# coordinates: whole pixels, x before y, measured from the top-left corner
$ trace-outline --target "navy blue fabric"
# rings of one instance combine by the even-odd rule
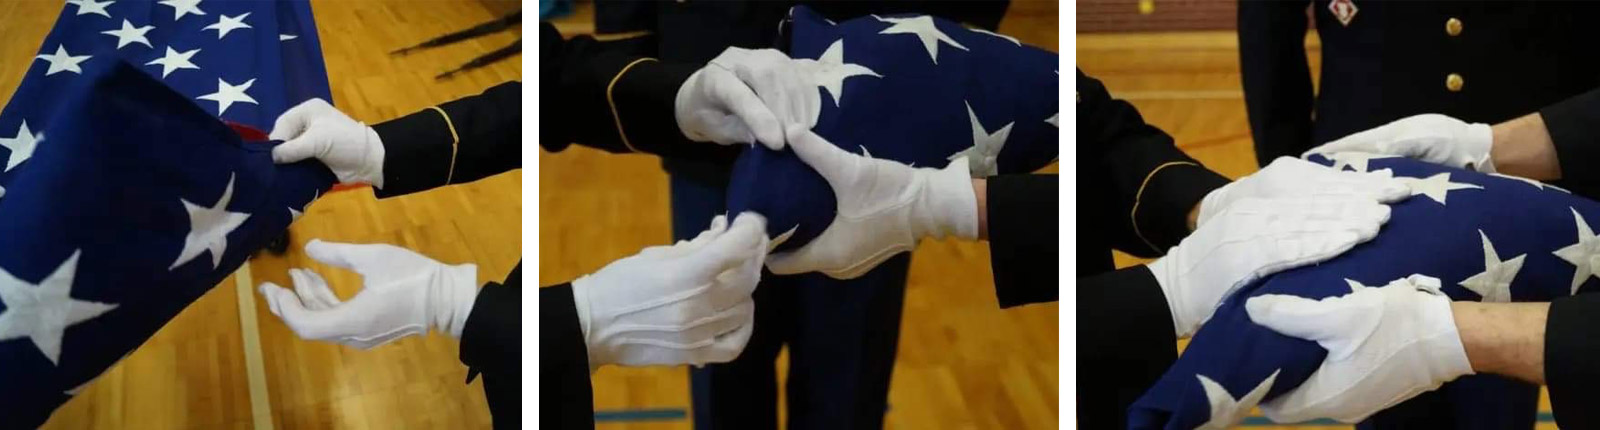
[[[332,99],[314,20],[308,0],[203,2],[198,6],[206,15],[186,14],[174,22],[174,8],[148,0],[120,0],[105,7],[109,17],[93,13],[78,15],[79,5],[66,4],[55,25],[40,47],[40,55],[54,54],[59,46],[73,56],[90,55],[81,67],[123,60],[148,73],[215,116],[220,111],[218,102],[196,98],[218,91],[218,78],[233,86],[254,80],[247,92],[257,103],[233,103],[220,118],[269,131],[278,115],[299,102],[312,98]],[[35,58],[11,101],[0,114],[0,136],[10,137],[25,120],[34,132],[45,127],[66,90],[83,82],[76,73],[65,71],[45,76],[49,63]],[[199,69],[176,69],[163,78],[161,65],[149,65],[150,61],[163,57],[168,47],[180,53],[198,49],[189,60]],[[117,48],[118,38],[100,32],[121,29],[125,19],[134,27],[154,26],[145,35],[151,46],[136,42]],[[242,22],[252,27],[232,30],[219,40],[219,31],[203,29],[218,22],[221,16],[236,17],[246,14]]]
[[[864,66],[882,77],[861,75],[844,79],[838,106],[828,91],[820,88],[822,111],[813,131],[843,149],[923,167],[946,167],[949,157],[975,145],[968,106],[984,127],[977,133],[995,133],[1009,125],[1009,134],[997,159],[998,173],[1026,173],[1044,167],[1056,159],[1059,151],[1059,129],[1045,120],[1058,116],[1059,59],[1056,54],[994,35],[969,30],[956,23],[933,17],[936,27],[966,50],[939,41],[936,64],[917,36],[909,34],[879,34],[893,25],[870,15],[834,24],[804,6],[794,7],[784,25],[789,54],[795,58],[818,59],[831,45],[842,41],[844,63]],[[775,151],[758,146],[743,153],[735,163],[727,201],[730,214],[753,209],[768,216],[768,230],[774,237],[794,228],[794,234],[776,250],[790,250],[811,241],[830,224],[835,212],[835,197],[825,181],[788,150]],[[883,18],[909,18],[917,15],[884,15]]]
[[[1511,285],[1512,300],[1541,302],[1570,295],[1575,267],[1552,253],[1577,242],[1578,229],[1574,211],[1591,227],[1600,226],[1600,204],[1548,186],[1398,158],[1371,159],[1369,170],[1389,169],[1398,177],[1424,178],[1446,173],[1450,182],[1484,187],[1449,191],[1443,204],[1421,194],[1393,206],[1392,217],[1375,238],[1328,262],[1276,274],[1251,284],[1224,301],[1163,378],[1130,408],[1130,427],[1137,429],[1192,429],[1210,419],[1210,405],[1197,377],[1202,375],[1219,383],[1238,399],[1275,372],[1279,372],[1264,401],[1268,401],[1305,382],[1327,353],[1314,342],[1284,336],[1251,322],[1244,308],[1246,298],[1266,294],[1288,294],[1317,299],[1352,292],[1345,279],[1376,287],[1416,272],[1438,278],[1452,300],[1479,301],[1482,297],[1459,284],[1485,269],[1485,254],[1480,232],[1489,238],[1501,262],[1522,256],[1524,260]],[[1529,385],[1484,377],[1469,377],[1447,384],[1438,392],[1426,396],[1416,404],[1433,402],[1444,406],[1420,406],[1449,416],[1440,418],[1457,424],[1454,428],[1526,428],[1532,424],[1536,393]],[[1380,414],[1374,424],[1405,421],[1396,414]],[[1596,287],[1594,275],[1584,278],[1580,292]],[[1330,164],[1319,156],[1312,160]]]
[[[189,304],[223,280],[291,222],[290,208],[300,209],[336,180],[324,166],[313,161],[275,167],[270,157],[270,143],[246,143],[228,126],[135,66],[107,61],[86,66],[79,85],[57,96],[59,108],[34,156],[11,172],[3,183],[8,192],[0,199],[0,266],[32,289],[75,254],[79,255],[69,292],[72,299],[116,305],[108,312],[66,328],[58,362],[52,363],[28,337],[0,339],[0,414],[5,417],[5,427],[38,427],[55,408],[70,398],[68,391],[87,383],[141,344]],[[171,269],[192,226],[182,200],[210,206],[218,202],[232,177],[232,197],[226,210],[249,214],[249,218],[228,236],[220,266],[214,268],[209,252]],[[0,317],[11,308],[0,304]]]

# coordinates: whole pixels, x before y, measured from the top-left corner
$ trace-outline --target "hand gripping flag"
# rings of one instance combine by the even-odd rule
[[[1233,425],[1258,403],[1269,401],[1303,383],[1317,368],[1327,352],[1315,342],[1288,337],[1251,322],[1244,308],[1246,298],[1267,294],[1286,294],[1316,299],[1347,294],[1358,288],[1375,287],[1418,272],[1441,280],[1443,291],[1455,301],[1542,302],[1595,289],[1600,268],[1600,239],[1594,227],[1600,225],[1600,204],[1533,180],[1443,167],[1408,159],[1336,153],[1331,160],[1315,156],[1312,161],[1365,171],[1388,171],[1408,180],[1415,195],[1392,206],[1391,219],[1373,240],[1327,262],[1279,273],[1249,284],[1223,302],[1172,367],[1129,411],[1132,429],[1196,429]],[[1452,428],[1510,429],[1531,428],[1536,414],[1537,387],[1489,375],[1464,377],[1394,408],[1430,408],[1434,422],[1453,422]]]
[[[315,161],[275,167],[268,143],[242,142],[235,132],[185,97],[130,64],[108,62],[84,67],[81,84],[60,97],[60,107],[33,156],[11,177],[7,194],[0,201],[0,374],[0,427],[37,427],[78,389],[144,342],[176,314],[243,264],[250,254],[284,231],[296,212],[335,182],[332,173]]]
[[[1051,163],[1059,155],[1058,110],[1058,55],[1019,43],[1015,38],[979,30],[969,30],[956,23],[924,15],[866,16],[835,24],[805,7],[794,7],[782,27],[790,57],[815,60],[818,72],[813,74],[821,99],[821,110],[813,131],[836,145],[856,153],[926,167],[944,167],[956,156],[967,156],[973,176],[1032,172]],[[758,146],[743,153],[736,161],[728,197],[729,214],[753,209],[767,216],[769,234],[788,239],[777,250],[795,249],[821,234],[834,218],[836,199],[825,180],[788,150],[776,151]]]

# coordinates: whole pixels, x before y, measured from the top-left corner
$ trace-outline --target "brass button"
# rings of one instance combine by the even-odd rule
[[[1451,18],[1447,20],[1445,29],[1449,36],[1457,36],[1461,33],[1462,29],[1462,23],[1459,19],[1455,18]]]
[[[1461,91],[1464,84],[1464,80],[1462,76],[1458,74],[1452,73],[1446,77],[1446,88],[1452,92],[1457,92]]]

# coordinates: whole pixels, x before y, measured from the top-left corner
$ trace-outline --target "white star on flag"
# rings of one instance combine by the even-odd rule
[[[168,46],[164,56],[146,63],[146,65],[162,65],[162,78],[166,78],[171,72],[181,69],[198,69],[200,68],[189,60],[202,49],[198,48],[181,53]]]
[[[1270,389],[1281,369],[1275,371],[1259,384],[1241,398],[1236,400],[1223,386],[1203,375],[1196,375],[1203,389],[1211,408],[1210,420],[1196,428],[1196,430],[1224,430],[1241,421],[1253,407],[1257,405]]]
[[[0,146],[8,149],[9,153],[4,169],[0,171],[10,171],[22,162],[30,158],[36,148],[37,144],[43,140],[43,132],[36,134],[31,132],[25,120],[23,120],[15,136],[11,138],[0,138]]]
[[[29,283],[0,268],[0,302],[4,303],[6,309],[0,312],[0,342],[27,337],[42,354],[54,364],[59,365],[63,335],[68,327],[99,316],[117,307],[113,304],[73,299],[70,294],[81,251],[75,251],[54,271],[39,283]]]
[[[100,33],[113,36],[118,38],[117,48],[119,49],[131,43],[140,43],[153,48],[150,43],[145,34],[156,27],[149,25],[137,28],[133,27],[129,20],[123,19],[121,29],[115,30],[107,30]]]
[[[937,64],[938,43],[942,42],[962,50],[969,50],[938,29],[932,17],[926,16],[921,16],[906,18],[884,18],[873,15],[878,21],[894,24],[877,34],[911,34],[916,36],[923,44],[934,64]]]
[[[243,23],[243,19],[249,16],[250,11],[236,17],[230,17],[224,14],[220,14],[218,22],[202,28],[202,30],[218,30],[218,40],[223,38],[227,34],[233,30],[244,28],[252,28],[250,25]]]
[[[1519,255],[1509,260],[1501,261],[1490,240],[1482,230],[1478,230],[1483,245],[1485,267],[1484,271],[1468,278],[1459,284],[1483,297],[1481,301],[1501,303],[1512,301],[1510,290],[1512,282],[1522,266],[1526,255]]]
[[[230,179],[217,203],[211,207],[202,206],[180,198],[190,221],[190,233],[186,236],[184,245],[176,260],[168,269],[172,270],[193,260],[203,252],[210,252],[214,268],[219,266],[227,245],[227,235],[244,223],[251,216],[248,214],[228,211],[226,207],[230,204],[233,193],[234,175],[230,175]]]
[[[791,238],[793,234],[797,231],[798,225],[795,225],[794,227],[775,237],[770,242],[768,248],[769,252],[777,248],[781,244],[785,242]]]
[[[984,34],[1004,39],[1018,46],[1021,46],[1020,41],[1013,37],[1005,35],[992,32],[982,29],[977,28],[973,28],[969,30],[971,31]]]
[[[1005,144],[1014,122],[1009,122],[993,133],[987,132],[976,116],[970,104],[966,103],[973,136],[973,146],[947,157],[950,161],[965,156],[968,160],[969,171],[972,177],[979,178],[998,175],[997,158]]]
[[[200,10],[198,6],[201,0],[162,0],[157,3],[164,5],[169,6],[174,8],[174,21],[179,20],[187,14],[203,15],[207,14],[204,11]]]
[[[1398,156],[1362,153],[1358,152],[1339,152],[1341,153],[1324,154],[1324,156],[1335,162],[1333,166],[1333,170],[1343,170],[1343,167],[1348,166],[1359,172],[1364,172],[1368,171],[1368,162],[1374,159],[1395,158]]]
[[[78,6],[76,15],[95,14],[101,15],[110,18],[109,14],[105,8],[115,1],[96,2],[93,0],[69,0],[65,3]]]
[[[297,35],[285,34],[280,34],[279,37],[279,41],[283,41],[292,40],[298,38],[298,36]]]
[[[883,77],[874,71],[858,64],[849,64],[844,62],[843,55],[844,47],[841,39],[831,44],[816,61],[818,66],[813,76],[818,85],[826,89],[838,106],[841,100],[844,80],[853,76],[862,76]]]
[[[36,59],[44,60],[50,63],[46,72],[46,76],[55,74],[59,72],[66,71],[81,74],[82,71],[79,64],[92,57],[89,55],[73,56],[66,51],[63,45],[58,45],[58,49],[52,55],[37,55]]]
[[[1600,254],[1600,240],[1583,218],[1575,209],[1571,209],[1575,219],[1577,234],[1577,242],[1558,250],[1553,253],[1563,260],[1575,266],[1575,270],[1570,287],[1571,294],[1575,296],[1583,283],[1591,276],[1600,277],[1600,261],[1596,261]]]
[[[1483,186],[1467,183],[1449,182],[1450,172],[1444,172],[1436,174],[1424,179],[1401,177],[1395,178],[1401,180],[1407,184],[1411,190],[1411,195],[1424,195],[1441,204],[1446,204],[1446,198],[1449,191],[1469,189],[1483,189]]]
[[[230,85],[220,78],[218,80],[218,90],[213,93],[207,94],[197,97],[197,99],[217,101],[219,105],[218,115],[221,116],[233,103],[238,102],[254,104],[258,104],[257,101],[244,92],[254,83],[255,79],[251,79],[239,85]]]

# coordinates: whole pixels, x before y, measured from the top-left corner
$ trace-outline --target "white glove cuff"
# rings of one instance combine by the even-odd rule
[[[948,164],[945,168],[936,170],[929,169],[919,172],[928,175],[919,203],[918,213],[923,222],[918,222],[918,237],[930,236],[936,238],[942,238],[948,235],[963,239],[976,239],[978,235],[977,202],[968,166],[969,160],[965,157],[959,157]]]
[[[691,98],[706,68],[702,68],[691,74],[679,88],[674,98],[674,118],[680,132],[691,141],[702,142],[710,142],[711,139],[695,131],[695,127],[685,122],[688,116],[689,107],[692,103]]]
[[[1181,339],[1190,337],[1197,329],[1201,322],[1189,315],[1182,305],[1183,300],[1179,293],[1173,280],[1177,278],[1175,263],[1170,260],[1175,258],[1173,252],[1148,264],[1145,267],[1150,271],[1161,289],[1168,305],[1169,311],[1174,327],[1174,332],[1177,338]]]
[[[380,136],[376,133],[375,129],[363,123],[359,123],[365,130],[367,157],[363,157],[362,171],[357,173],[358,178],[352,178],[354,182],[366,182],[378,189],[383,189],[384,177],[382,171],[386,152]],[[343,178],[339,178],[343,181],[350,183]]]
[[[595,339],[591,336],[592,330],[592,320],[590,292],[597,287],[589,284],[590,275],[585,275],[570,282],[576,312],[585,343],[591,373],[602,365],[603,354],[598,354],[600,349]]]
[[[477,269],[475,264],[445,266],[441,271],[441,277],[436,292],[439,296],[429,302],[440,306],[432,314],[434,318],[433,325],[439,330],[459,339],[475,304],[478,288],[476,277]]]
[[[1429,366],[1428,370],[1434,381],[1447,382],[1461,376],[1475,374],[1467,355],[1451,310],[1449,297],[1436,296],[1428,299],[1420,316],[1428,327],[1433,327],[1434,335],[1424,340],[1428,357],[1433,357],[1435,366]]]
[[[1482,123],[1470,123],[1464,131],[1465,135],[1460,137],[1461,143],[1467,147],[1468,153],[1473,159],[1467,160],[1477,171],[1485,173],[1495,173],[1496,169],[1490,156],[1493,143],[1493,133],[1490,125]]]

